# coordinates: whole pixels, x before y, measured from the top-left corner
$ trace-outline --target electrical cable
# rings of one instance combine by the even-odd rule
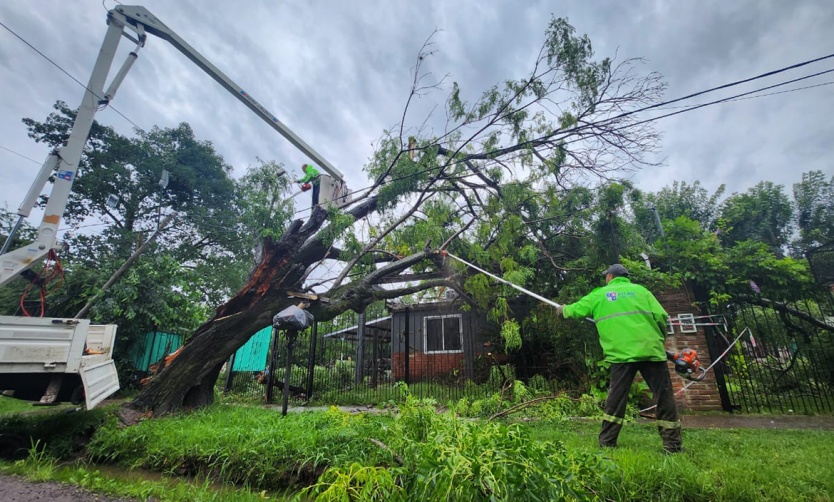
[[[44,317],[45,313],[46,296],[56,291],[64,283],[64,270],[56,253],[54,250],[50,250],[43,268],[35,277],[30,279],[29,285],[24,289],[19,302],[19,308],[27,318],[32,316],[25,307],[25,301],[33,287],[37,286],[39,294],[40,313],[38,317]],[[48,283],[55,281],[57,278],[58,282],[48,289]]]
[[[772,71],[756,76],[715,87],[682,97],[623,113],[617,116],[559,131],[560,134],[579,132],[585,129],[603,127],[606,123],[638,113],[646,111],[694,97],[745,83],[834,57],[834,54],[807,61]],[[630,124],[626,124],[614,129],[614,131],[636,126],[689,111],[721,103],[761,97],[807,89],[830,84],[831,82],[775,93],[771,93],[759,96],[749,96],[755,93],[833,72],[834,69],[831,69],[764,87],[706,103],[687,106],[676,112],[661,115]],[[437,168],[430,168],[403,176],[392,178],[376,184],[371,185],[348,192],[349,196],[384,185],[421,175],[430,172]],[[311,211],[311,207],[294,211],[293,216]],[[584,138],[578,138],[562,143],[562,146],[584,140]],[[543,141],[547,136],[526,142],[532,144]],[[452,163],[457,164],[464,161],[459,160]]]
[[[34,159],[2,145],[0,145],[0,149],[7,151],[13,154],[23,158],[39,165],[43,164],[42,163]]]
[[[834,84],[834,81],[830,81],[819,84],[806,86],[782,91],[758,95],[727,100],[727,102],[731,102],[740,101],[788,93],[803,90],[815,88],[824,86]],[[678,109],[687,108],[694,105],[681,105],[677,106],[658,108],[658,110]]]
[[[100,96],[58,64],[17,33],[0,20],[0,25],[50,63],[82,87],[92,94],[101,102],[105,101],[103,97]],[[143,133],[146,133],[144,129],[139,126],[124,114],[110,104],[109,106],[112,110],[131,124],[137,129]]]

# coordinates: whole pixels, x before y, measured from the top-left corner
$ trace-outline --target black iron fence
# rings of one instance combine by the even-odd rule
[[[742,335],[715,369],[723,406],[728,411],[794,413],[834,412],[834,300],[827,290],[797,293],[793,298],[775,298],[758,294],[744,295],[734,298],[715,312],[723,315],[727,322],[727,330],[717,326],[708,337],[713,359],[726,350],[736,337]]]
[[[462,355],[458,361],[453,353],[424,357],[414,351],[394,352],[394,336],[417,337],[415,333],[393,333],[391,316],[383,313],[361,315],[349,312],[331,321],[316,323],[313,328],[297,333],[290,360],[290,398],[295,404],[306,403],[317,405],[363,404],[378,405],[398,399],[401,391],[396,382],[407,382],[410,394],[423,398],[433,397],[441,404],[467,397],[482,397],[497,391],[516,378],[515,372],[504,357],[483,354],[474,357],[476,376],[466,369]],[[259,368],[235,369],[234,361],[230,361],[218,384],[224,392],[237,398],[277,402],[281,400],[287,363],[287,337],[284,331],[272,331],[268,352]]]

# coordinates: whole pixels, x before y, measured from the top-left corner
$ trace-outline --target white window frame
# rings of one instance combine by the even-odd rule
[[[690,313],[683,313],[678,315],[678,320],[681,333],[697,333],[697,327],[695,323],[695,318],[694,314]]]
[[[424,316],[423,321],[423,349],[424,353],[429,354],[456,353],[463,353],[463,337],[462,314],[449,314],[447,315]],[[460,349],[454,350],[445,350],[445,322],[442,321],[448,318],[457,318],[459,323]],[[431,319],[441,319],[441,341],[444,346],[444,350],[428,350],[427,331],[427,322]]]
[[[670,318],[667,318],[667,329],[666,334],[669,335],[674,335],[675,333],[675,326],[672,321],[672,317],[668,317]]]

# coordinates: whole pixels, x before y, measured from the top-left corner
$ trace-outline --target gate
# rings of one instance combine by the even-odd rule
[[[774,299],[762,294],[739,295],[713,314],[722,314],[727,323],[727,330],[715,328],[708,337],[713,360],[726,350],[736,337],[746,331],[714,369],[725,411],[788,413],[813,413],[834,411],[834,302],[830,293],[823,290],[798,292],[791,298]]]

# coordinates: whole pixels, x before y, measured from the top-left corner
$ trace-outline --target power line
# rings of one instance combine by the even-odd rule
[[[793,83],[824,74],[834,72],[834,69],[833,69],[779,83],[743,93],[733,96],[701,104],[691,106],[687,108],[630,124],[627,124],[613,130],[618,130],[639,125],[663,118],[665,118],[712,105],[733,101],[748,95]],[[749,96],[753,98],[758,96]]]
[[[527,144],[534,144],[554,135],[581,131],[587,129],[601,126],[608,122],[631,115],[653,109],[662,109],[658,107],[684,100],[770,76],[827,59],[834,58],[834,54],[825,56],[761,74],[756,76],[704,90],[671,100],[623,113],[617,116],[559,131],[548,136],[528,141]],[[754,96],[748,95],[833,72],[834,69],[831,69],[768,86],[707,103],[686,106],[680,111],[662,115],[622,126],[613,130],[618,130],[639,125],[671,116],[720,103],[767,96],[817,87],[834,83],[830,82],[785,91]],[[388,180],[351,191],[350,195],[384,185],[430,172],[433,169],[427,169]],[[312,210],[312,208],[305,208],[294,212],[293,216],[301,214]],[[583,140],[585,138],[577,138],[562,144],[569,144]]]
[[[824,86],[834,84],[834,80],[822,83],[790,89],[782,91],[775,92],[752,96],[742,97],[731,99],[727,99],[726,102],[733,102],[770,96],[815,88]],[[658,110],[664,110],[688,108],[699,105],[681,105],[677,106],[658,108]],[[828,73],[834,71],[833,69],[822,73]]]
[[[6,147],[2,145],[0,145],[0,149],[7,151],[13,154],[23,158],[32,162],[39,165],[43,163],[25,155]]]
[[[105,101],[104,98],[96,93],[57,63],[46,55],[0,20],[0,25],[50,63],[82,87],[94,95],[101,102]],[[139,126],[133,121],[113,106],[108,103],[108,105],[112,110],[134,126],[137,129],[145,133],[144,129]]]

